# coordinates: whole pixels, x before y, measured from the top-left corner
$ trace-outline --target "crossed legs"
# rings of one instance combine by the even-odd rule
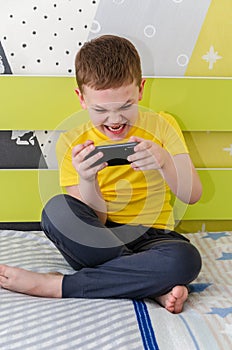
[[[151,298],[155,300],[171,312],[178,313],[182,311],[184,303],[188,296],[186,285],[196,278],[201,268],[201,260],[198,251],[190,243],[175,232],[166,233],[161,230],[150,229],[143,233],[139,232],[139,238],[127,243],[122,242],[116,233],[117,228],[109,229],[100,223],[92,210],[74,198],[67,196],[59,196],[52,199],[44,209],[42,222],[45,233],[54,243],[75,271],[72,275],[48,274],[43,274],[16,268],[0,265],[0,286],[7,289],[26,294],[48,297],[105,298]],[[66,235],[64,228],[71,223],[70,218],[63,208],[60,218],[55,214],[62,203],[70,209],[81,220],[75,230],[75,238],[72,230]],[[126,236],[130,236],[130,231],[138,237],[135,227],[124,227],[127,229]],[[89,232],[86,232],[86,224],[91,226]],[[85,219],[82,230],[80,224]],[[141,232],[141,227],[137,230]]]

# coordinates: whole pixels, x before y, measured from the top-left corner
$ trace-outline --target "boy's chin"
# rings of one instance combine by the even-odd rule
[[[105,134],[107,133],[104,134],[110,139],[114,141],[118,141],[122,140],[126,138],[127,133],[125,133],[120,135],[116,135],[109,133]]]
[[[119,141],[125,139],[125,136],[121,137],[120,137],[112,136],[114,137],[110,136],[112,137],[108,136],[112,141]]]

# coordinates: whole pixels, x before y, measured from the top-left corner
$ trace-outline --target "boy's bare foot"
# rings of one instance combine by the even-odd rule
[[[40,273],[34,272],[19,268],[7,266],[8,265],[0,265],[0,287],[13,291],[34,296],[62,298],[62,285],[63,275],[58,273]]]
[[[182,312],[184,304],[188,297],[188,291],[186,287],[184,286],[175,286],[170,292],[166,294],[159,297],[156,297],[155,300],[164,307],[170,312],[174,313],[178,313]]]

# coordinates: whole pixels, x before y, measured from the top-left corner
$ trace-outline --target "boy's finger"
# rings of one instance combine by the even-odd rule
[[[72,153],[73,157],[74,157],[85,148],[91,145],[94,145],[94,142],[91,140],[86,140],[88,141],[84,141],[86,142],[82,144],[79,144],[73,147],[72,149]]]
[[[83,145],[86,147],[92,144],[93,144],[95,143],[91,140],[86,140],[88,141],[85,141]]]
[[[80,155],[80,160],[84,160],[87,155],[95,149],[93,148],[95,148],[93,144],[88,145],[90,146],[84,146],[83,144],[81,145],[77,145],[79,146],[83,146],[78,148],[76,145],[77,148],[75,150],[74,148],[73,154],[74,159],[76,156]]]
[[[80,151],[84,149],[84,145],[83,144],[79,144],[75,146],[72,148],[72,156],[75,157]]]
[[[95,162],[96,162],[101,158],[102,158],[104,154],[102,152],[98,152],[95,154],[86,159],[85,159],[88,154],[92,152],[88,152],[85,156],[83,160],[84,160],[86,165],[89,167],[93,167]]]
[[[129,139],[130,142],[140,142],[145,140],[142,138],[140,138],[136,136],[131,136]]]

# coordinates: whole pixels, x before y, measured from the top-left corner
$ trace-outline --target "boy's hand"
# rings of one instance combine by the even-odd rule
[[[131,142],[139,142],[139,143],[134,149],[135,153],[127,158],[131,163],[131,167],[135,170],[155,170],[162,169],[164,165],[167,158],[168,152],[161,147],[157,144],[149,140],[147,140],[140,138],[132,136],[130,139]]]
[[[107,163],[104,162],[94,167],[91,167],[96,161],[102,157],[103,157],[103,153],[99,152],[93,156],[85,160],[85,158],[88,154],[94,150],[94,142],[90,140],[88,140],[83,144],[79,144],[72,149],[72,163],[74,167],[78,173],[80,177],[88,181],[92,181],[96,179],[96,174],[101,170],[107,166]]]

